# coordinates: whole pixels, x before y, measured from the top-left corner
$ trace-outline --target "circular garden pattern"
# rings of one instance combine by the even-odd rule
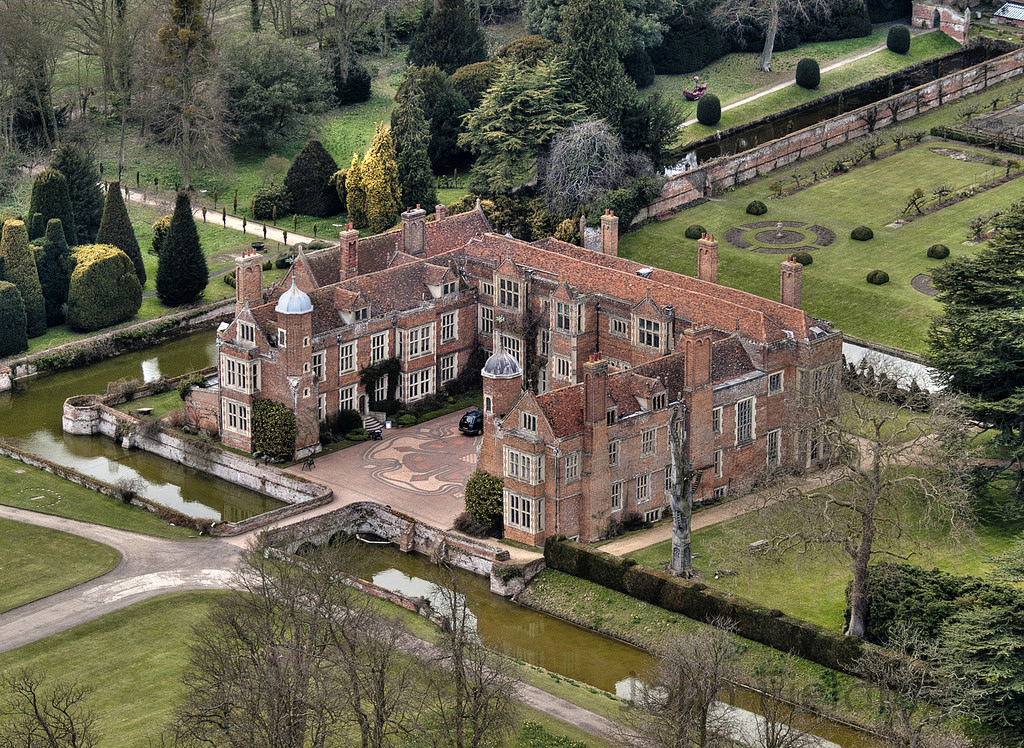
[[[756,252],[772,254],[790,254],[802,251],[812,251],[829,246],[835,241],[836,236],[834,232],[825,227],[798,221],[762,221],[745,224],[727,230],[723,238],[731,245],[739,249],[749,249]]]

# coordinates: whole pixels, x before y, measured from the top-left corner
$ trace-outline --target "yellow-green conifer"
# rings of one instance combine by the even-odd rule
[[[346,209],[349,221],[358,229],[367,228],[367,215],[366,194],[363,184],[361,167],[359,161],[358,155],[354,153],[351,164],[345,179],[346,195]]]
[[[362,185],[366,195],[366,211],[368,227],[371,232],[378,233],[388,230],[397,223],[401,209],[401,193],[395,149],[390,130],[378,122],[374,139],[362,165]]]

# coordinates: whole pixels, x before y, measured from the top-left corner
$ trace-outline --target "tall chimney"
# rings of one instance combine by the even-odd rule
[[[601,250],[603,254],[618,257],[618,230],[619,218],[610,210],[606,210],[600,220]]]
[[[402,246],[405,253],[413,255],[420,255],[424,253],[425,249],[426,212],[418,204],[415,209],[407,210],[401,214]]]
[[[712,235],[704,233],[698,241],[698,279],[704,281],[712,283],[717,283],[718,258],[718,243]]]
[[[437,221],[443,221],[446,217],[446,206],[440,203],[435,206],[435,217]]]
[[[790,257],[780,265],[780,297],[781,303],[798,309],[802,308],[802,265]]]
[[[586,234],[587,222],[585,213],[580,215],[579,224],[579,229],[580,241],[579,243],[581,247],[586,247]]]
[[[254,250],[245,250],[242,255],[235,258],[236,314],[240,312],[246,303],[254,306],[262,303],[263,299],[262,294],[263,289],[262,274],[263,258]]]
[[[340,277],[342,281],[358,275],[358,248],[359,234],[358,230],[353,230],[353,223],[348,223],[344,231],[340,232]]]
[[[596,353],[594,359],[584,363],[584,389],[585,405],[584,418],[587,423],[599,422],[604,423],[606,418],[607,404],[607,379],[609,366],[607,360],[600,359]]]

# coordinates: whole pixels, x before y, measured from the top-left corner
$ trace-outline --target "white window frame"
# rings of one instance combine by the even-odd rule
[[[259,361],[249,361],[237,359],[229,356],[222,356],[222,368],[223,384],[225,388],[252,394],[260,388],[260,366]]]
[[[538,420],[536,414],[525,412],[527,411],[520,411],[520,426],[521,430],[536,434],[537,430],[537,426]]]
[[[374,384],[374,400],[379,403],[387,398],[387,393],[389,385],[389,375],[385,373],[382,377],[378,378]]]
[[[497,304],[502,307],[517,310],[521,309],[521,282],[510,278],[498,277],[498,293]]]
[[[751,397],[737,401],[735,408],[735,441],[737,445],[752,443],[756,438],[756,403],[755,398]],[[744,417],[744,412],[749,411],[749,419]]]
[[[667,404],[667,397],[666,393],[655,394],[652,398],[652,410],[657,410],[664,409]]]
[[[517,360],[522,368],[524,364],[523,359],[523,347],[522,340],[515,336],[504,333],[499,334],[501,346],[503,350]]]
[[[356,357],[357,342],[355,341],[339,344],[339,374],[344,374],[356,371],[357,355]]]
[[[621,440],[617,439],[609,440],[608,445],[609,467],[617,467],[620,463],[620,452]]]
[[[281,349],[287,347],[287,332],[282,328],[278,328],[278,333],[277,337],[278,345]]]
[[[627,320],[615,317],[611,317],[609,320],[609,330],[610,334],[621,337],[629,337],[629,325]]]
[[[781,464],[781,429],[774,429],[766,432],[766,460],[768,466],[776,466]]]
[[[480,294],[494,298],[494,291],[495,289],[493,281],[487,281],[485,280],[481,282]]]
[[[239,321],[238,326],[238,339],[239,341],[248,345],[255,345],[255,325],[252,323]]]
[[[647,502],[651,500],[650,479],[650,473],[641,473],[636,476],[636,501],[638,505]]]
[[[481,334],[492,334],[494,330],[494,309],[488,306],[480,305],[478,308],[478,326]]]
[[[769,374],[768,381],[768,394],[770,395],[780,393],[784,391],[784,381],[783,372],[780,371]]]
[[[580,479],[580,452],[575,452],[564,455],[563,474],[565,483],[573,482]]]
[[[319,352],[313,353],[312,360],[312,369],[314,377],[320,382],[324,382],[326,379],[325,354],[324,350]]]
[[[365,321],[369,319],[369,307],[365,306],[355,310],[353,314],[353,318],[354,322]]]
[[[716,487],[713,491],[713,497],[716,499],[724,499],[728,494],[728,485],[724,485]]]
[[[440,382],[444,384],[457,378],[457,353],[453,353],[441,357],[439,366],[440,370]]]
[[[431,366],[426,368],[406,373],[404,376],[405,401],[412,402],[421,399],[433,393],[434,389],[434,367]]]
[[[554,328],[558,331],[566,333],[571,332],[572,312],[572,305],[566,302],[557,301],[555,305],[554,314]]]
[[[449,281],[444,283],[442,289],[442,294],[447,295],[454,294],[457,290],[457,281]]]
[[[409,360],[420,357],[430,355],[433,349],[433,337],[432,333],[433,323],[409,329],[405,331],[406,344],[405,349],[405,359]]]
[[[506,446],[503,450],[503,474],[505,478],[529,485],[539,485],[544,482],[544,453],[534,454],[525,452]]]
[[[223,412],[222,416],[223,430],[244,435],[251,435],[251,411],[250,406],[240,402],[226,398],[222,398],[222,402]]]
[[[556,355],[554,356],[555,368],[554,376],[559,379],[567,380],[571,380],[571,363],[569,359],[565,357]]]
[[[339,410],[357,410],[357,385],[353,384],[339,389]]]
[[[530,533],[542,532],[544,528],[543,497],[536,498],[525,496],[505,489],[503,498],[504,510],[504,521],[506,526]]]
[[[325,421],[327,417],[327,411],[326,394],[319,394],[317,399],[318,415],[318,421],[321,422]]]
[[[371,336],[371,364],[379,362],[388,359],[389,331],[385,330]]]
[[[714,450],[713,457],[714,478],[720,478],[723,476],[724,453],[722,449]]]
[[[659,508],[652,509],[645,512],[644,519],[646,523],[653,523],[657,522],[661,519],[662,511],[662,507],[657,507]]]
[[[446,342],[457,339],[458,334],[458,311],[452,311],[442,314],[441,319],[441,342]]]
[[[719,406],[712,409],[712,431],[716,434],[721,434],[723,430],[723,407]]]
[[[610,499],[611,497],[611,507],[612,511],[620,511],[623,507],[623,492],[624,481],[616,481],[611,484]]]

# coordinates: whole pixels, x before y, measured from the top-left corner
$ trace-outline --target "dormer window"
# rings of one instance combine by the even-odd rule
[[[536,434],[537,428],[537,416],[531,413],[521,412],[521,430]]]
[[[556,302],[555,327],[556,329],[563,332],[569,332],[571,327],[571,307],[568,303]]]
[[[661,348],[661,324],[657,321],[645,318],[638,318],[637,323],[637,340],[638,344],[651,348]]]
[[[457,287],[457,282],[452,281],[444,284],[442,291],[443,295],[455,294]]]
[[[609,408],[606,413],[606,422],[608,426],[615,424],[617,420],[617,408]]]
[[[365,321],[369,319],[369,306],[356,309],[353,315],[354,322]]]
[[[238,340],[243,343],[250,344],[255,344],[255,326],[251,323],[243,322],[239,322],[238,327]]]
[[[515,309],[519,309],[520,303],[520,283],[511,279],[499,278],[499,291],[498,302],[500,306]]]
[[[653,396],[652,403],[652,410],[658,410],[666,408],[666,403],[667,397],[665,393],[661,393]]]

